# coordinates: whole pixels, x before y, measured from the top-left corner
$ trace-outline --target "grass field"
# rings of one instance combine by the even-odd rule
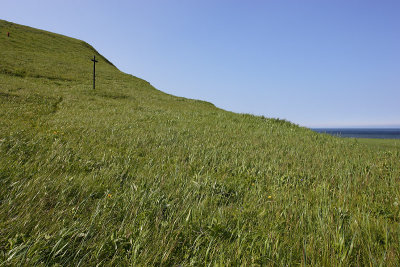
[[[361,144],[365,144],[369,146],[373,147],[377,149],[400,149],[400,139],[374,139],[364,138],[360,138],[356,140]]]
[[[155,89],[148,82],[121,72],[85,42],[0,20],[0,266],[23,265],[67,265],[94,266],[155,265],[160,266],[261,265],[273,266],[292,265],[329,266],[398,266],[400,262],[400,145],[378,144],[352,139],[342,139],[316,133],[283,120],[226,112],[206,102],[171,96]],[[92,90],[92,56],[98,57],[96,90]]]

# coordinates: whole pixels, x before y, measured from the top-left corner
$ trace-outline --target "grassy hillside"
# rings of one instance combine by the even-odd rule
[[[365,144],[376,149],[379,149],[386,150],[390,148],[391,149],[400,149],[400,140],[398,139],[374,139],[364,138],[360,138],[356,140],[360,143]]]
[[[398,265],[400,261],[400,148],[396,146],[380,149],[349,139],[342,139],[316,133],[285,121],[229,112],[217,108],[210,103],[171,96],[155,89],[148,82],[121,72],[91,47],[82,41],[0,20],[0,265],[137,265],[277,265],[347,266],[352,265]],[[89,58],[98,57],[96,91],[91,88],[92,63]]]

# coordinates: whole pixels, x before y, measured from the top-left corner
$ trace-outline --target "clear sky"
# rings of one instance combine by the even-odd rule
[[[303,126],[312,127],[389,126],[400,127],[400,0],[291,0],[144,0],[140,1],[62,0],[1,0],[0,18],[13,22],[62,34],[81,39],[91,44],[121,70],[147,80],[158,89],[171,94],[209,101],[221,108],[232,111],[286,119]]]

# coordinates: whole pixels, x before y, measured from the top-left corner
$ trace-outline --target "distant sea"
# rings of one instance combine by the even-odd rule
[[[400,139],[400,128],[312,128],[313,131],[320,133],[324,133],[332,135],[341,137],[362,138],[367,138],[390,139]]]

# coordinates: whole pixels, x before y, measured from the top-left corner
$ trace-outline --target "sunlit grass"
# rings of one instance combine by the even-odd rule
[[[358,138],[357,141],[362,144],[365,144],[375,149],[384,149],[382,150],[391,149],[400,149],[400,139],[376,139],[362,138]]]
[[[156,90],[147,82],[120,72],[99,55],[96,91],[91,89],[91,58],[96,51],[81,41],[0,21],[0,32],[10,31],[12,38],[1,35],[0,42],[0,262],[6,265],[142,265],[310,265],[314,266],[383,265],[398,265],[400,258],[399,198],[400,178],[399,146],[372,147],[353,139],[344,139],[318,134],[285,121],[223,111],[206,102],[175,97]]]

